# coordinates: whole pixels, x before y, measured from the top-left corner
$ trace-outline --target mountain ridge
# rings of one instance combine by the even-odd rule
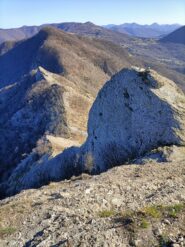
[[[52,27],[45,27],[39,33],[27,40],[18,43],[16,46],[0,56],[0,65],[2,69],[0,72],[0,97],[1,101],[0,108],[1,117],[0,124],[1,139],[0,152],[1,168],[0,166],[1,179],[4,179],[4,173],[8,173],[22,160],[23,154],[28,155],[37,145],[38,140],[46,135],[63,138],[58,140],[59,144],[63,141],[57,148],[65,149],[66,145],[71,145],[71,141],[82,143],[86,135],[86,126],[88,111],[96,94],[105,81],[110,78],[110,76],[118,71],[123,67],[130,66],[134,61],[123,48],[109,42],[85,37],[81,37],[61,31]],[[53,146],[56,146],[55,141],[58,142],[56,138],[48,138],[53,141]],[[76,110],[78,113],[78,118],[76,118]]]
[[[110,38],[112,31],[104,28],[100,26],[96,25],[91,22],[80,23],[78,22],[63,22],[65,23],[49,24],[45,24],[38,26],[24,26],[19,28],[7,29],[0,29],[0,43],[2,43],[6,41],[16,41],[25,39],[31,37],[37,33],[43,28],[47,26],[55,27],[64,31],[75,33],[83,35],[90,35],[97,36],[97,37],[101,35],[107,36],[107,34]],[[117,35],[116,33],[117,39],[125,38],[126,40],[127,36],[127,35],[118,33]]]
[[[173,32],[166,36],[161,39],[160,41],[164,43],[172,43],[181,44],[185,45],[185,26],[183,26],[179,28]]]
[[[179,28],[182,25],[178,24],[164,24],[152,23],[151,25],[145,24],[147,25],[143,25],[135,23],[123,23],[125,24],[115,25],[113,24],[109,25],[105,25],[104,27],[118,32],[127,34],[133,36],[145,38],[159,38],[168,34]]]

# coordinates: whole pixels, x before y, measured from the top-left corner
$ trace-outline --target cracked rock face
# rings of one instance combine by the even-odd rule
[[[125,69],[120,72],[111,78],[100,91],[89,113],[88,128],[88,137],[86,142],[83,147],[83,152],[91,154],[94,160],[96,170],[105,170],[110,167],[121,164],[127,160],[141,155],[150,150],[159,146],[172,145],[172,144],[181,145],[185,144],[185,96],[176,86],[173,82],[161,76],[153,71],[134,69]]]

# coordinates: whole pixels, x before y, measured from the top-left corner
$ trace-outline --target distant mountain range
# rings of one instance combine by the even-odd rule
[[[177,24],[167,24],[161,25],[157,23],[154,23],[150,25],[142,25],[135,23],[126,23],[118,25],[110,24],[103,26],[108,29],[122,33],[128,34],[133,36],[147,38],[158,38],[166,35],[181,27],[181,25]]]
[[[176,43],[168,42],[164,43],[162,39],[149,39],[137,37],[123,33],[122,33],[96,25],[90,22],[83,23],[69,22],[68,23],[48,24],[43,25],[39,26],[24,26],[19,28],[13,29],[0,29],[0,55],[4,54],[11,49],[30,36],[31,37],[36,34],[44,27],[48,26],[56,28],[63,31],[81,36],[89,37],[91,39],[95,38],[101,40],[105,40],[109,42],[111,48],[113,43],[120,46],[128,51],[130,57],[134,56],[142,65],[144,61],[145,66],[154,66],[153,69],[156,69],[165,76],[180,84],[185,90],[184,81],[184,62],[185,52],[184,45],[180,44],[176,45]],[[154,27],[159,24],[153,24]],[[158,65],[160,61],[160,67]],[[9,41],[2,42],[6,40]]]
[[[90,22],[82,23],[72,22],[68,22],[64,23],[45,24],[38,26],[23,26],[19,28],[5,29],[0,29],[0,44],[6,41],[16,41],[24,39],[31,37],[37,33],[45,26],[51,26],[62,30],[68,32],[89,36],[95,36],[98,38],[107,39],[107,38],[111,41],[115,41],[115,37],[118,44],[123,41],[123,37],[128,40],[127,36],[146,38],[161,38],[182,26],[178,24],[166,25],[161,25],[154,23],[151,25],[142,25],[135,23],[127,23],[119,25],[110,24],[105,26],[99,26],[94,24]]]
[[[83,23],[71,22],[66,22],[68,23],[48,24],[44,24],[40,26],[24,26],[19,28],[5,29],[0,29],[0,44],[6,41],[16,41],[26,39],[33,36],[34,35],[39,32],[42,28],[46,26],[50,26],[63,30],[63,31],[77,34],[85,36],[90,36],[94,37],[108,40],[112,41],[116,41],[116,43],[124,42],[123,41],[123,40],[127,41],[128,39],[128,35],[122,33],[116,32],[116,33],[103,27],[99,26],[96,25],[90,22]]]
[[[182,27],[176,30],[168,35],[161,39],[162,42],[169,42],[174,43],[185,44],[185,26]]]
[[[0,29],[0,55],[2,55],[16,46],[21,42],[29,37],[32,37],[34,33],[37,34],[43,27],[47,26],[54,27],[63,31],[81,36],[89,37],[91,39],[95,38],[101,40],[105,40],[109,42],[111,48],[113,43],[120,46],[129,52],[130,57],[134,56],[142,65],[144,61],[145,66],[154,66],[153,69],[156,69],[165,76],[180,84],[185,90],[184,81],[184,61],[185,53],[184,46],[181,44],[176,45],[176,43],[168,42],[164,42],[159,38],[155,40],[137,37],[123,33],[122,33],[96,25],[90,22],[83,23],[69,22],[68,23],[48,24],[43,25],[39,26],[24,26],[19,28],[13,29]],[[160,61],[160,67],[158,65]],[[7,41],[3,43],[6,39]]]

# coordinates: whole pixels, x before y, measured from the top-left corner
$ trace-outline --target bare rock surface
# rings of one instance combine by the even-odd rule
[[[158,163],[154,161],[146,160],[145,165],[127,165],[113,168],[106,172],[96,176],[91,176],[84,174],[78,177],[73,177],[69,180],[57,183],[50,183],[49,185],[36,190],[26,190],[15,196],[5,199],[0,202],[0,247],[21,247],[36,246],[43,247],[76,246],[93,247],[108,246],[112,247],[117,246],[124,247],[135,246],[146,247],[162,246],[161,243],[168,244],[167,246],[184,246],[185,242],[184,214],[185,212],[185,152],[181,149],[180,151],[182,155],[177,163],[173,158],[170,162]]]
[[[84,152],[90,153],[93,157],[96,168],[101,171],[106,169],[109,163],[109,166],[123,163],[125,160],[142,155],[146,152],[156,147],[168,145],[185,145],[185,95],[177,87],[173,82],[161,76],[156,72],[152,70],[149,71],[135,68],[137,69],[124,69],[112,77],[103,87],[100,91],[89,113],[88,128],[88,137],[86,142],[82,148]]]

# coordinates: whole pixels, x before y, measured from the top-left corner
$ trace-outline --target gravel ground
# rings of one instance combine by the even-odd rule
[[[86,174],[57,183],[52,183],[39,189],[35,189],[24,191],[17,195],[0,201],[0,247],[21,247],[36,246],[40,247],[79,246],[108,246],[112,247],[117,246],[144,246],[148,247],[157,246],[185,246],[185,168],[184,164],[185,160],[182,154],[181,158],[178,162],[172,161],[170,162],[158,163],[153,160],[149,160],[143,165],[126,165],[114,168],[106,172],[96,176],[90,176]]]

